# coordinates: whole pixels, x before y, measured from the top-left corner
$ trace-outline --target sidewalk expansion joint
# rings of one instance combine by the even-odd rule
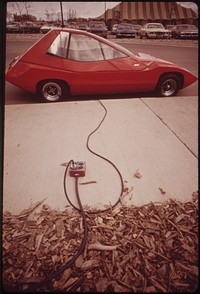
[[[175,132],[172,128],[170,128],[168,124],[154,111],[153,110],[149,105],[142,100],[142,98],[139,98],[142,103],[143,101],[143,105],[144,103],[146,107],[148,107],[151,112],[166,126],[177,138],[189,151],[194,157],[198,159],[198,157],[187,145]]]

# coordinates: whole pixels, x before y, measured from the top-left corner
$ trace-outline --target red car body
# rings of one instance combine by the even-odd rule
[[[169,80],[172,81],[173,77],[177,77],[177,88],[174,93],[169,92],[165,95],[160,96],[171,96],[176,94],[178,90],[186,87],[194,83],[197,79],[193,74],[186,70],[169,62],[141,53],[135,54],[116,44],[98,36],[88,32],[71,29],[53,29],[45,35],[23,54],[11,63],[6,73],[6,80],[18,87],[32,93],[39,93],[44,100],[48,102],[56,101],[67,98],[68,94],[75,95],[92,95],[101,94],[151,92],[161,87],[160,84],[166,76],[169,84],[165,84],[166,89],[170,87]],[[84,53],[80,53],[82,48],[86,43],[89,44],[85,51],[88,56],[93,56],[90,61],[90,57],[84,57]],[[97,57],[95,60],[94,45],[99,45]],[[73,58],[72,52],[81,56]],[[59,89],[54,89],[55,84],[59,84]],[[64,52],[58,56],[57,53],[60,50]],[[82,39],[88,41],[83,44]],[[50,95],[46,94],[51,89]],[[66,44],[62,45],[65,39]],[[62,46],[61,50],[58,44]],[[48,82],[48,90],[46,86]]]

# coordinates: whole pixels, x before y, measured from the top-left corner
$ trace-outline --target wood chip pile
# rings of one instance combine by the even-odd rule
[[[171,199],[165,203],[159,204],[152,203],[141,207],[131,206],[127,207],[120,204],[114,209],[104,212],[93,214],[87,213],[87,217],[89,232],[87,244],[83,253],[77,259],[72,267],[67,269],[56,278],[42,286],[37,290],[53,291],[92,292],[191,292],[198,288],[198,193],[194,192],[192,202],[183,203]],[[64,211],[53,210],[46,204],[40,203],[18,215],[14,215],[8,212],[3,213],[3,263],[3,288],[8,291],[26,291],[30,282],[38,282],[57,270],[63,265],[78,251],[83,235],[82,219],[78,211],[68,208]]]

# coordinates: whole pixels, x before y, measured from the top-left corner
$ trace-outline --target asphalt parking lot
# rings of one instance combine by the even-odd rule
[[[160,44],[173,45],[177,46],[177,44],[184,44],[184,46],[198,46],[198,40],[186,39],[145,39],[141,39],[137,36],[136,38],[126,38],[116,39],[115,35],[111,35],[111,33],[108,34],[108,39],[112,40],[113,41],[126,42],[127,40],[143,44],[149,43]],[[6,39],[9,40],[14,40],[12,39],[21,40],[28,40],[26,39],[35,40],[40,39],[45,34],[13,34],[7,33],[6,35]]]

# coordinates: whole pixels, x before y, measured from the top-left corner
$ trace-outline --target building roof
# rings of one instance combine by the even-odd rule
[[[175,2],[145,2],[147,1],[139,2],[132,1],[128,2],[122,2],[111,9],[106,9],[106,19],[113,19],[118,18],[120,12],[120,19],[139,20],[154,20],[158,19],[162,20],[177,19],[196,19],[198,18],[196,14],[192,9],[183,7]],[[98,17],[98,19],[105,18],[105,13]]]

